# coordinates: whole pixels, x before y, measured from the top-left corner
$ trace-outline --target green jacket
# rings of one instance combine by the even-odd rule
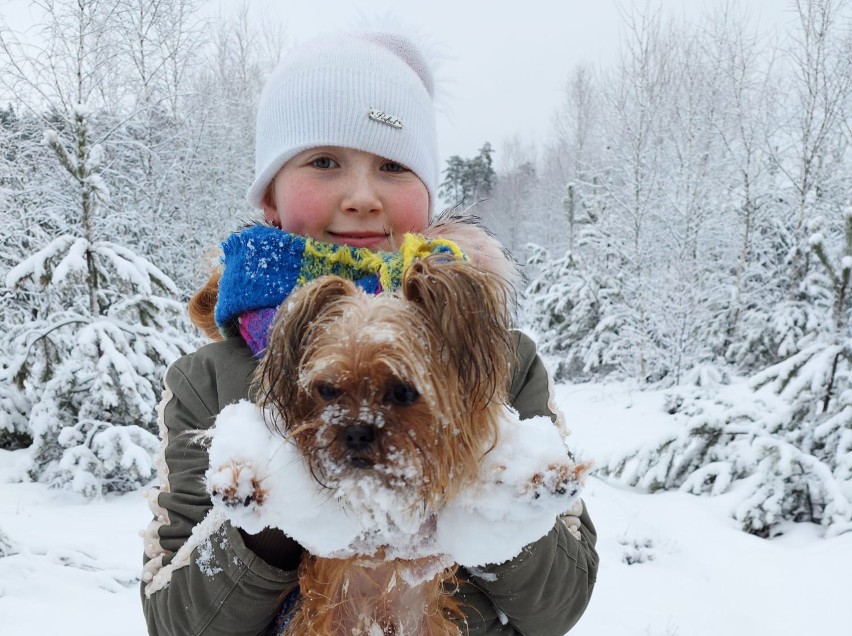
[[[146,530],[142,594],[142,602],[150,636],[255,636],[267,633],[281,600],[297,585],[296,570],[274,567],[293,561],[275,552],[277,546],[292,553],[292,542],[282,536],[245,535],[228,523],[185,564],[173,571],[168,585],[146,596],[145,588],[152,575],[170,564],[174,555],[212,506],[204,486],[204,474],[208,466],[207,452],[192,434],[211,426],[222,407],[247,397],[257,361],[240,337],[207,345],[175,362],[166,373],[164,397],[158,409],[163,452],[158,463],[159,485],[147,494],[155,517]],[[468,633],[475,635],[520,634],[527,636],[561,636],[577,622],[589,602],[597,571],[596,534],[585,508],[579,516],[579,533],[569,530],[569,522],[576,528],[577,518],[558,520],[552,531],[509,562],[471,572],[460,570],[462,584],[457,593],[466,608]],[[558,421],[558,413],[552,403],[549,377],[530,338],[516,331],[519,364],[514,370],[511,398],[522,418],[543,415]]]

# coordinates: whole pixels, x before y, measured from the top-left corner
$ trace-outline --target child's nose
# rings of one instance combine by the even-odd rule
[[[371,175],[359,172],[354,172],[350,177],[341,204],[343,211],[357,213],[368,213],[381,211],[382,207],[381,199],[375,178]]]

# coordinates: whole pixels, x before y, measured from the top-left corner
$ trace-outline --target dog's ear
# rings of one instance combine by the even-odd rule
[[[404,297],[423,313],[427,323],[436,330],[440,345],[440,360],[454,364],[466,395],[479,407],[494,399],[505,400],[509,382],[509,368],[513,350],[509,329],[511,292],[508,284],[503,279],[468,262],[448,258],[443,255],[433,255],[409,265],[404,274],[402,290]]]
[[[322,316],[329,311],[339,299],[356,294],[358,289],[352,282],[336,276],[324,276],[294,291],[281,305],[271,328],[268,346],[254,376],[254,385],[257,391],[256,400],[261,408],[269,407],[279,430],[286,429],[291,419],[292,410],[295,406],[298,389],[300,363]]]

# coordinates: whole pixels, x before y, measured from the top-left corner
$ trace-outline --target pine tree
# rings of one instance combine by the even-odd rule
[[[755,387],[768,386],[790,405],[785,417],[776,422],[772,440],[765,441],[761,448],[760,478],[754,486],[748,506],[742,506],[736,515],[747,529],[762,531],[777,520],[779,505],[785,517],[821,522],[835,532],[852,529],[852,497],[848,494],[852,481],[852,303],[850,299],[850,275],[852,271],[852,207],[846,207],[840,248],[832,256],[827,238],[819,231],[811,235],[808,244],[811,264],[803,284],[813,289],[810,295],[824,300],[816,306],[823,311],[818,319],[823,328],[806,330],[795,347],[796,352],[784,361],[755,375],[752,382]]]
[[[28,420],[30,405],[20,389],[7,380],[0,384],[0,449],[13,450],[28,447],[32,442]]]
[[[843,238],[833,253],[823,233],[811,234],[808,255],[821,265],[822,272],[811,262],[804,283],[814,288],[811,295],[825,300],[814,309],[823,315],[814,318],[821,327],[804,332],[787,359],[754,375],[750,381],[755,393],[751,404],[744,400],[735,403],[715,397],[704,390],[680,391],[670,398],[669,412],[680,419],[682,430],[652,445],[611,462],[602,472],[651,491],[676,488],[696,494],[728,492],[736,481],[744,481],[747,487],[733,514],[745,531],[764,537],[776,535],[785,521],[818,523],[825,527],[827,537],[852,530],[852,362],[852,302],[849,297],[852,268],[852,208],[846,208]]]
[[[13,357],[3,373],[28,394],[32,405],[27,422],[33,439],[32,477],[55,486],[66,485],[90,497],[109,491],[125,491],[142,485],[153,475],[152,454],[158,446],[154,409],[156,394],[164,367],[190,348],[180,328],[182,309],[179,303],[156,293],[178,294],[173,282],[149,261],[124,246],[106,239],[104,216],[110,193],[102,177],[105,161],[102,147],[92,142],[92,114],[80,104],[74,110],[65,132],[47,131],[44,139],[67,177],[68,204],[75,208],[78,222],[71,231],[51,239],[48,244],[18,264],[5,277],[8,288],[26,288],[46,298],[46,311],[10,332],[7,343]]]
[[[211,250],[250,213],[243,197],[252,173],[253,109],[264,79],[284,50],[281,28],[253,20],[246,5],[211,29],[198,14],[199,0],[58,0],[33,6],[41,15],[42,41],[18,44],[12,31],[0,33],[0,89],[15,105],[0,109],[0,276],[12,286],[0,286],[0,446],[29,446],[34,434],[41,456],[32,474],[55,483],[69,476],[51,476],[63,451],[70,466],[70,455],[49,436],[84,419],[116,425],[134,422],[150,433],[153,425],[153,406],[166,364],[183,351],[194,336],[173,296],[184,300],[210,275]],[[100,459],[90,462],[103,488],[123,488],[118,477],[108,475]],[[149,437],[133,432],[142,442],[127,441],[125,447],[152,448]],[[105,387],[100,408],[89,394],[92,386]],[[72,378],[76,370],[91,377],[62,384],[56,374]],[[84,433],[92,449],[107,436]],[[78,435],[65,432],[64,443]]]
[[[480,149],[477,156],[470,159],[464,159],[457,155],[451,156],[447,161],[447,166],[444,171],[445,179],[440,185],[439,194],[453,206],[470,205],[489,195],[494,186],[496,178],[492,158],[493,149],[490,143],[486,142]]]
[[[585,381],[598,377],[617,375],[623,361],[622,339],[619,332],[623,326],[617,314],[618,292],[593,274],[569,251],[561,259],[551,259],[544,248],[530,243],[531,255],[527,262],[528,268],[538,268],[539,274],[526,289],[526,294],[537,301],[528,306],[525,320],[540,337],[542,351],[555,356],[554,376],[557,381]]]

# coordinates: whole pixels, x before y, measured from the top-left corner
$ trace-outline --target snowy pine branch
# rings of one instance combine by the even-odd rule
[[[46,246],[22,261],[10,270],[6,276],[6,287],[11,288],[17,287],[24,278],[31,278],[36,285],[43,289],[52,282],[55,273],[53,262],[57,260],[64,265],[57,282],[61,282],[73,269],[85,269],[86,264],[82,258],[82,254],[88,246],[84,239],[65,234],[54,239]]]

